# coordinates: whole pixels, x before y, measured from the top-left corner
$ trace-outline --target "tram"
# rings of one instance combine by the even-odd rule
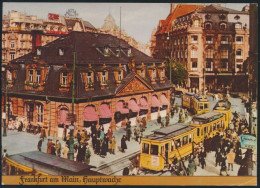
[[[231,121],[231,103],[227,100],[220,100],[220,102],[219,100],[215,106],[214,105],[213,111],[216,112],[222,113],[225,114],[225,126],[228,126],[228,125]],[[225,127],[226,130],[227,127]]]
[[[198,95],[192,93],[186,92],[182,97],[182,106],[187,108],[192,112],[195,114],[200,114],[209,112],[209,102],[206,96]]]
[[[166,163],[170,162],[175,155],[179,159],[192,153],[193,149],[193,143],[196,139],[196,131],[195,127],[190,126],[187,124],[180,123],[170,126],[154,131],[154,133],[143,138],[142,137],[141,144],[140,164],[141,168],[143,168],[155,171],[160,171],[164,168]]]
[[[28,152],[12,155],[5,158],[6,165],[5,166],[5,171],[6,175],[100,175],[105,175],[98,172],[92,170],[89,168],[95,168],[92,166],[80,163],[67,159],[66,159],[53,155],[37,151],[31,151],[33,152]]]

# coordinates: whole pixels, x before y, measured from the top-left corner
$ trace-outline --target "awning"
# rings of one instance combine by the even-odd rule
[[[100,118],[112,118],[112,113],[110,109],[108,104],[102,104],[101,103],[100,108],[99,114]]]
[[[152,96],[152,102],[151,100],[152,104],[152,107],[160,107],[161,106],[160,102],[156,96]]]
[[[140,99],[140,106],[139,104],[140,108],[141,109],[148,109],[149,107],[149,106],[146,99],[143,97]]]
[[[131,99],[128,103],[128,107],[131,111],[132,109],[132,112],[139,112],[140,110],[140,109],[135,100],[133,99]]]
[[[69,113],[67,109],[63,108],[59,111],[59,123],[62,124],[66,125],[70,125],[70,123],[71,122],[67,121],[68,112]]]
[[[123,107],[123,103],[124,102],[120,101],[118,103],[117,101],[116,107],[116,111],[118,111],[122,113],[122,114],[126,114],[129,113],[129,109]]]
[[[97,121],[99,119],[98,115],[97,115],[95,110],[93,106],[87,106],[84,110],[83,114],[84,118],[84,121]]]
[[[169,105],[170,104],[168,100],[164,94],[162,94],[160,98],[161,104],[164,105]]]

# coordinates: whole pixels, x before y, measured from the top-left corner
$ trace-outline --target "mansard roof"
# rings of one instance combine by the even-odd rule
[[[242,11],[240,11],[224,7],[216,5],[211,5],[198,9],[198,12],[205,13],[215,13],[230,14],[248,14],[248,12]]]
[[[49,64],[63,65],[64,64],[73,64],[73,53],[76,52],[77,64],[112,64],[125,64],[133,60],[138,64],[143,62],[156,63],[160,61],[150,57],[138,50],[131,46],[125,41],[109,34],[104,34],[88,32],[78,32],[74,31],[51,42],[39,48],[41,49],[41,55],[37,57],[43,60]],[[34,56],[37,56],[36,52],[32,52],[16,59],[11,62],[14,63],[27,63],[32,61]],[[109,50],[110,56],[104,56],[104,48],[108,46]],[[121,50],[120,57],[116,57],[116,51],[120,49]],[[130,49],[133,56],[129,57],[126,52]],[[60,56],[59,53],[59,49],[64,50],[64,55]]]

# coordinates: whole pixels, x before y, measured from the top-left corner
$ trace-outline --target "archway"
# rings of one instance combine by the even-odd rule
[[[162,107],[160,109],[160,113],[161,117],[166,117],[167,113],[167,109],[170,104],[167,98],[165,93],[162,93],[160,99],[160,100]]]
[[[104,129],[104,133],[106,134],[110,126],[113,114],[112,113],[110,109],[110,107],[109,103],[103,103],[100,105],[99,112],[99,124],[102,125],[103,125]]]
[[[83,115],[84,125],[83,125],[85,130],[86,129],[89,134],[91,133],[91,125],[97,125],[99,117],[98,116],[95,109],[95,106],[91,104],[92,105],[88,105],[84,108]]]
[[[136,124],[137,117],[139,110],[140,112],[140,107],[139,107],[135,98],[131,98],[128,103],[129,113],[128,117],[130,122],[131,122],[131,126],[135,126]]]
[[[67,118],[69,111],[68,107],[65,105],[61,105],[57,108],[59,109],[58,112],[58,137],[62,138],[63,137],[69,134],[69,131],[68,126],[72,123],[68,121],[67,122]],[[66,128],[66,133],[64,129],[64,128]]]
[[[151,120],[156,120],[158,117],[158,113],[159,109],[161,106],[161,104],[159,100],[158,99],[157,95],[153,95],[151,99],[152,106],[151,107]]]
[[[119,100],[116,105],[116,111],[114,115],[114,118],[116,123],[116,127],[118,128],[122,126],[122,121],[126,119],[124,118],[127,118],[129,113],[128,104],[124,102],[126,101],[122,100]]]

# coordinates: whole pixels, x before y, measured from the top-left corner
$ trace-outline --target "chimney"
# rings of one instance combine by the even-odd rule
[[[174,13],[173,12],[176,8],[177,7],[177,3],[171,3],[171,6],[170,13]]]
[[[31,31],[32,37],[32,52],[34,53],[36,50],[36,48],[42,45],[41,37],[43,33],[42,31],[38,30],[33,30]]]

